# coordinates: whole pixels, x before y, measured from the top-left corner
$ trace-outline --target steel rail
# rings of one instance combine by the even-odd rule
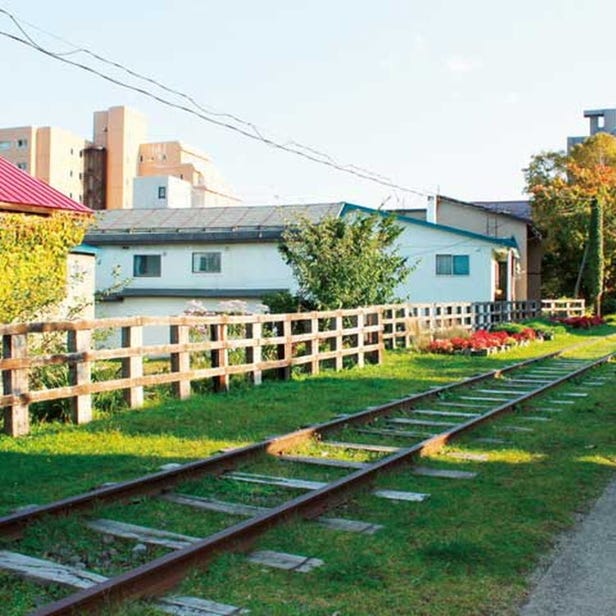
[[[144,565],[36,610],[32,616],[61,616],[96,613],[100,608],[123,600],[150,596],[166,591],[175,585],[190,571],[196,567],[204,567],[218,554],[227,551],[239,551],[245,549],[258,535],[286,520],[296,517],[312,518],[345,501],[349,494],[373,482],[377,476],[401,465],[411,462],[418,457],[436,452],[453,439],[511,410],[516,406],[568,381],[611,359],[616,353],[610,353],[553,381],[521,395],[455,427],[442,432],[370,464],[367,468],[355,471],[320,488],[290,500],[266,512],[222,530],[187,547],[158,558]]]
[[[8,538],[20,538],[24,527],[47,516],[66,515],[77,511],[88,510],[99,504],[127,500],[133,497],[159,493],[173,487],[179,483],[209,473],[222,473],[233,469],[237,464],[263,453],[279,454],[317,435],[335,431],[347,425],[368,423],[378,417],[400,410],[417,403],[456,389],[469,386],[536,363],[557,357],[575,348],[595,343],[579,343],[563,349],[473,376],[422,392],[407,396],[348,415],[300,429],[192,462],[184,464],[180,467],[145,475],[138,478],[103,486],[90,491],[0,517],[0,536]]]
[[[76,495],[0,517],[0,536],[8,538],[19,538],[25,526],[47,516],[63,515],[89,509],[99,504],[127,500],[133,497],[159,493],[172,487],[183,481],[209,473],[221,473],[231,470],[239,463],[263,453],[279,454],[319,434],[324,434],[340,429],[346,425],[367,423],[380,416],[388,414],[455,389],[472,385],[530,365],[556,357],[578,346],[577,345],[480,374],[422,392],[407,396],[348,415],[293,431],[283,435],[276,436],[242,447],[184,464],[180,467],[149,474],[133,479],[101,487]]]

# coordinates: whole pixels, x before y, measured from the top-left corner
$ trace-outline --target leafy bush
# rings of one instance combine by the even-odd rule
[[[316,306],[314,302],[310,302],[303,298],[298,294],[292,294],[288,291],[281,291],[264,295],[261,299],[262,303],[268,307],[271,314],[280,314],[304,312],[316,310]]]
[[[57,214],[47,217],[2,213],[0,217],[0,268],[3,278],[0,288],[0,322],[3,323],[34,318],[44,309],[53,307],[64,299],[66,291],[67,267],[67,255],[70,250],[81,242],[89,221],[86,217],[77,218],[68,214]]]

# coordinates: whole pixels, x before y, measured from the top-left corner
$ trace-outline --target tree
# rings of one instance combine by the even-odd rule
[[[89,221],[83,217],[78,218],[69,214],[58,213],[48,217],[19,214],[0,214],[0,269],[3,278],[0,287],[0,323],[9,323],[13,321],[35,318],[43,310],[61,302],[65,298],[67,279],[67,255],[70,250],[81,242]]]
[[[406,258],[399,255],[395,243],[404,229],[396,224],[395,216],[376,213],[368,215],[360,214],[341,218],[329,216],[316,223],[304,217],[284,231],[279,249],[285,261],[291,268],[299,286],[299,296],[303,301],[320,309],[352,308],[394,301],[396,287],[405,280],[412,269],[406,263]]]
[[[543,289],[546,295],[577,295],[581,291],[593,304],[596,311],[600,311],[603,291],[613,295],[616,279],[616,138],[606,133],[598,133],[572,149],[568,155],[558,152],[543,152],[533,157],[529,166],[525,171],[527,190],[532,196],[533,219],[544,236]]]

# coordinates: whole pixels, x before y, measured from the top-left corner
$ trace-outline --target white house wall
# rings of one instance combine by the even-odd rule
[[[507,238],[514,237],[518,245],[520,256],[519,270],[521,274],[516,278],[515,291],[515,298],[521,300],[528,299],[528,288],[527,279],[529,267],[527,235],[528,231],[528,224],[523,220],[517,219],[511,216],[504,215],[479,207],[458,204],[454,202],[449,202],[444,198],[439,202],[438,211],[438,223],[450,226],[454,226],[481,234],[490,235],[500,238]],[[533,269],[539,270],[540,266]]]
[[[97,271],[97,286],[98,290],[110,288],[116,281],[112,274],[115,268],[120,267],[119,278],[128,282],[127,288],[134,289],[283,289],[295,287],[291,271],[281,259],[275,242],[262,243],[204,244],[167,244],[144,246],[101,246]],[[133,277],[133,259],[134,255],[161,255],[161,277]],[[221,273],[192,273],[192,256],[193,252],[221,252]]]
[[[468,238],[435,228],[405,224],[405,230],[399,238],[400,254],[407,257],[409,265],[417,265],[405,284],[400,286],[397,291],[400,297],[412,302],[492,301],[494,289],[493,244],[479,239]],[[436,275],[436,254],[469,255],[469,275]]]

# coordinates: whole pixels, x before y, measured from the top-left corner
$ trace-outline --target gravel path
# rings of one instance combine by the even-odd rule
[[[616,616],[616,479],[608,487],[579,525],[562,540],[552,556],[551,565],[538,577],[536,585],[531,591],[527,602],[519,611],[520,616]]]

